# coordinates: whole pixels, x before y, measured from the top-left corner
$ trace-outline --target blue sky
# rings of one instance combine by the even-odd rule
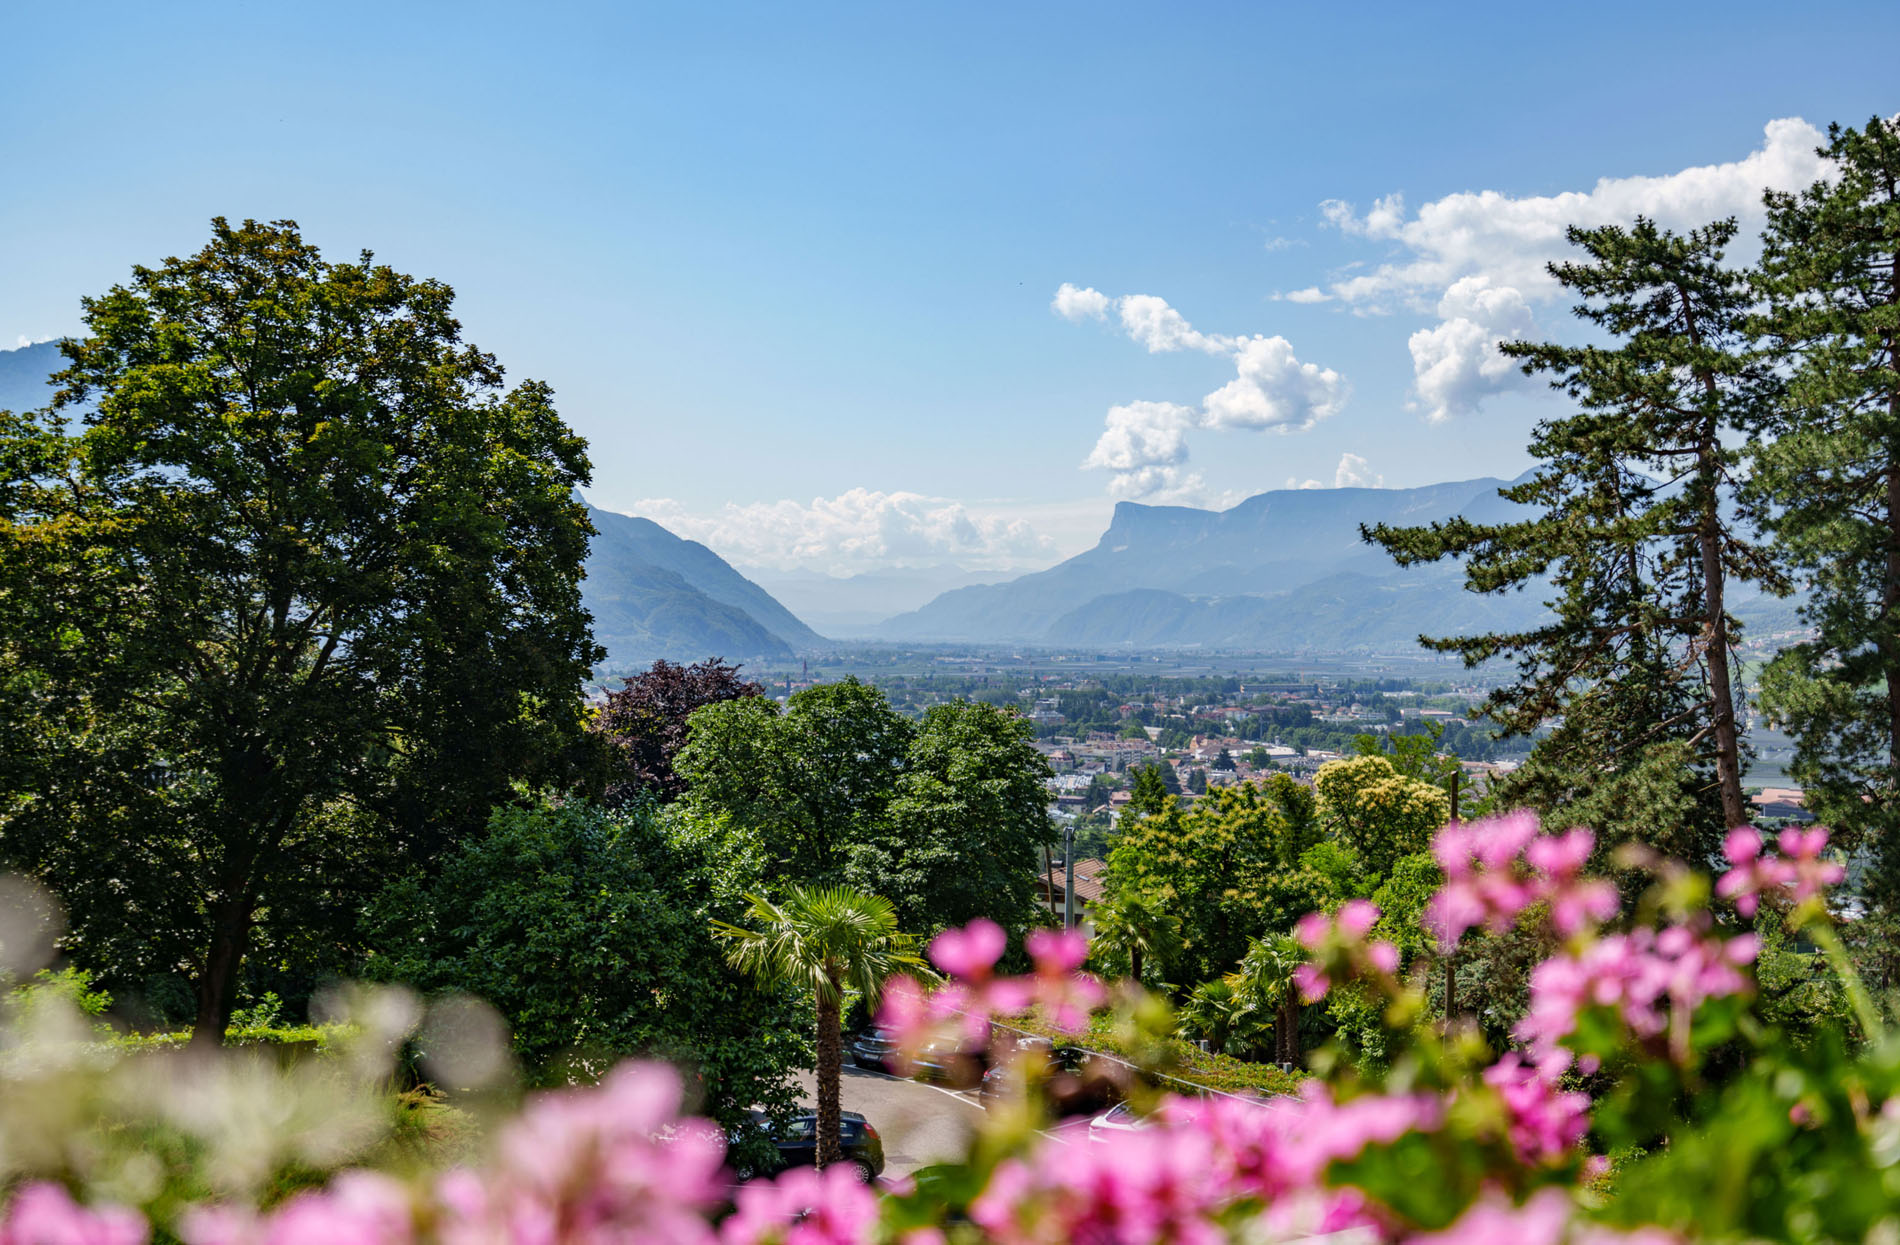
[[[546,379],[593,448],[596,503],[650,514],[747,565],[854,571],[895,564],[1040,565],[1093,542],[1117,497],[1217,505],[1288,483],[1406,485],[1522,470],[1527,427],[1550,403],[1497,365],[1498,336],[1571,334],[1562,304],[1539,274],[1565,218],[1617,220],[1642,209],[1679,225],[1754,208],[1759,182],[1811,179],[1811,127],[1900,109],[1900,5],[1304,5],[326,5],[13,5],[0,90],[0,346],[78,330],[77,301],[143,263],[200,246],[210,216],[292,218],[338,257],[368,247],[399,267],[455,285],[467,333],[518,376]]]

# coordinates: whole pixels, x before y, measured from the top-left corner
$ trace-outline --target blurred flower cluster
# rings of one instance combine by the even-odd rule
[[[1852,979],[1824,895],[1839,874],[1819,830],[1783,837],[1774,856],[1751,829],[1729,836],[1730,871],[1712,885],[1679,865],[1654,861],[1652,892],[1624,912],[1610,883],[1587,872],[1594,843],[1586,830],[1551,835],[1522,814],[1442,830],[1436,848],[1446,879],[1424,919],[1446,948],[1477,924],[1506,931],[1539,904],[1565,940],[1531,975],[1531,1006],[1511,1050],[1488,1049],[1477,1026],[1429,1017],[1422,970],[1407,975],[1392,944],[1372,938],[1380,910],[1360,899],[1302,920],[1300,989],[1311,998],[1349,988],[1375,1001],[1395,1055],[1376,1069],[1324,1050],[1298,1096],[1147,1096],[1114,1129],[1058,1130],[1037,1103],[1037,1076],[1013,1077],[1011,1107],[993,1112],[964,1159],[873,1189],[842,1167],[738,1184],[725,1166],[725,1136],[685,1114],[680,1077],[664,1065],[628,1062],[597,1084],[534,1094],[484,1123],[484,1142],[450,1163],[403,1165],[380,1158],[389,1057],[425,1017],[404,994],[353,995],[346,1010],[355,1037],[336,1058],[276,1063],[241,1055],[117,1058],[103,1053],[75,1011],[15,1005],[6,1032],[0,1112],[1,1245],[134,1245],[169,1236],[191,1245],[495,1245],[653,1241],[738,1245],[938,1245],[963,1241],[1132,1245],[1300,1240],[1602,1245],[1620,1242],[1895,1239],[1900,1233],[1900,1049],[1854,979],[1861,1032],[1793,1046],[1750,1012],[1759,921],[1783,921],[1777,936],[1807,940],[1816,964]],[[1033,972],[1000,976],[1004,931],[983,921],[939,935],[929,949],[941,980],[894,982],[879,1020],[913,1053],[946,1041],[967,1052],[997,1041],[996,1021],[1032,1010],[1058,1032],[1081,1033],[1104,1007],[1134,1017],[1154,1001],[1079,973],[1087,945],[1077,932],[1039,931],[1026,941]],[[270,1181],[289,1164],[329,1171],[321,1183],[276,1197]],[[167,1137],[189,1139],[189,1179],[166,1172]]]

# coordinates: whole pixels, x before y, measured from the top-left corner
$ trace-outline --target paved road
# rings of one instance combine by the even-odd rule
[[[984,1112],[968,1095],[847,1065],[841,1079],[841,1109],[862,1113],[881,1135],[886,1155],[886,1176],[904,1175],[919,1167],[962,1156],[969,1137]],[[815,1077],[807,1071],[797,1076],[804,1105],[815,1105]]]

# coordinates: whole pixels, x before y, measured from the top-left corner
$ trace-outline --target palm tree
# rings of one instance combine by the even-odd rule
[[[1197,986],[1179,1010],[1180,1029],[1183,1037],[1205,1039],[1215,1053],[1228,1053],[1234,1034],[1236,1012],[1239,1005],[1237,992],[1231,982],[1224,978],[1217,978]]]
[[[1301,1057],[1298,1029],[1301,1013],[1301,999],[1293,974],[1306,959],[1305,949],[1292,936],[1278,935],[1255,940],[1250,945],[1237,970],[1224,979],[1234,990],[1236,1003],[1235,1022],[1270,1020],[1275,1034],[1275,1058],[1277,1062],[1298,1063]]]
[[[728,952],[729,964],[770,988],[790,986],[813,991],[816,1004],[817,1102],[817,1163],[821,1168],[842,1158],[840,1143],[841,1011],[847,988],[874,1003],[886,979],[899,968],[923,963],[910,951],[911,939],[898,931],[894,910],[888,900],[840,886],[792,887],[781,904],[775,904],[760,895],[746,894],[750,916],[760,928],[750,929],[714,920],[714,933],[734,941]]]
[[[1095,928],[1093,943],[1112,956],[1127,958],[1132,979],[1141,983],[1145,961],[1151,959],[1164,964],[1176,958],[1183,949],[1179,922],[1164,906],[1159,897],[1126,888],[1093,910],[1092,917]]]

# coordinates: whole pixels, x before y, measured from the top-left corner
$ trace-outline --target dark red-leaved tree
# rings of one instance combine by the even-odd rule
[[[721,701],[762,695],[760,684],[740,679],[737,667],[716,658],[686,667],[658,659],[646,673],[627,679],[623,689],[610,693],[592,721],[592,728],[610,741],[616,761],[602,799],[610,808],[619,806],[646,792],[667,804],[685,791],[685,782],[674,771],[673,760],[686,741],[690,714],[703,706]]]

